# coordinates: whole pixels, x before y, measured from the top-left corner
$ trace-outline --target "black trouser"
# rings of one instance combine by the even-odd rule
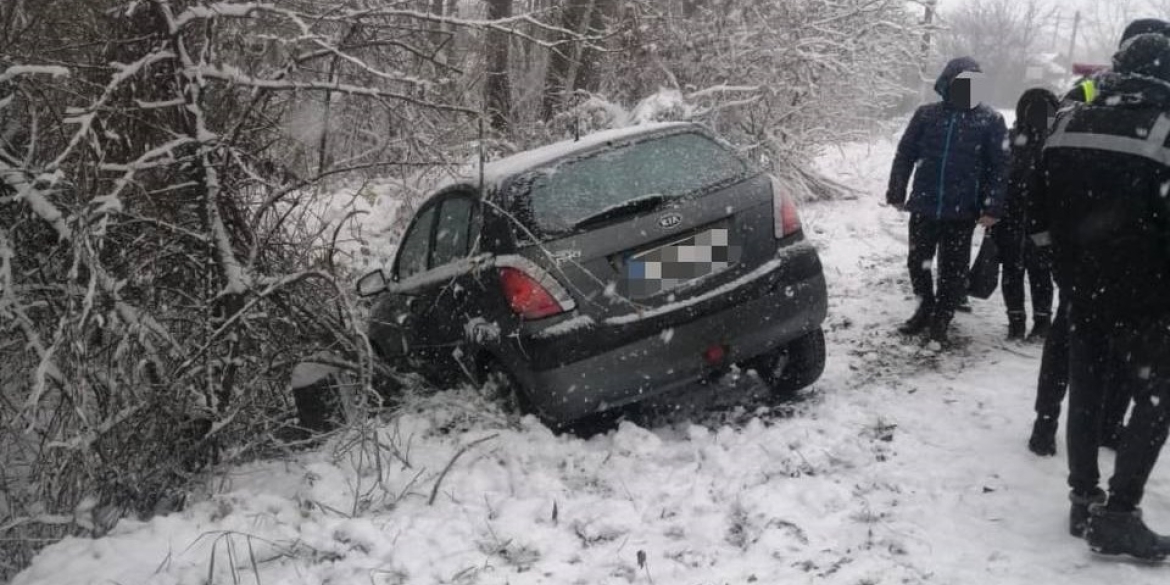
[[[1055,318],[1044,345],[1038,382],[1035,409],[1038,418],[1058,420],[1061,412],[1061,405],[1069,385],[1070,359],[1068,308],[1069,304],[1062,290]],[[1113,366],[1102,373],[1106,380],[1103,386],[1109,389],[1104,398],[1104,411],[1100,429],[1109,432],[1122,424],[1131,398],[1130,387],[1123,385],[1112,384],[1109,380],[1117,366]]]
[[[1042,354],[1040,372],[1037,387],[1035,410],[1039,418],[1058,420],[1060,415],[1062,403],[1068,387],[1070,366],[1069,353],[1069,329],[1067,317],[1068,304],[1062,289],[1061,297],[1052,327],[1046,339]]]
[[[1002,265],[1002,294],[1009,315],[1025,315],[1025,294],[1024,285],[1026,276],[1031,288],[1033,313],[1033,318],[1044,317],[1051,318],[1054,289],[1051,267],[1045,252],[1040,249],[1027,237],[1024,227],[1013,222],[1002,222],[993,228],[992,233],[998,248]]]
[[[1069,320],[1077,326],[1070,328],[1070,395],[1068,431],[1069,485],[1078,493],[1087,494],[1097,488],[1099,479],[1098,457],[1099,431],[1104,415],[1106,398],[1112,389],[1120,387],[1131,389],[1135,404],[1129,423],[1121,436],[1114,473],[1110,481],[1110,506],[1127,510],[1140,504],[1146,483],[1155,465],[1170,428],[1170,359],[1170,336],[1165,335],[1170,323],[1170,315],[1155,316],[1139,321],[1124,323],[1095,316],[1092,311],[1080,319],[1075,306],[1070,309]]]
[[[936,317],[948,322],[953,316],[956,308],[965,296],[975,222],[969,220],[953,221],[932,219],[920,214],[914,214],[910,218],[908,267],[914,294],[932,308]],[[936,294],[931,267],[937,253],[938,258],[939,280]]]

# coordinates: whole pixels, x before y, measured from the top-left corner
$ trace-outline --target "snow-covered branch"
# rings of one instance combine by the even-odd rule
[[[699,99],[712,96],[731,93],[755,93],[760,91],[762,87],[756,86],[736,86],[724,84],[720,84],[700,90],[691,92],[687,96],[688,99]]]
[[[57,170],[75,153],[75,149],[88,138],[101,109],[105,108],[118,90],[129,80],[140,74],[151,65],[173,59],[175,55],[168,51],[154,51],[129,64],[111,63],[116,72],[107,83],[101,95],[87,107],[82,109],[68,109],[64,123],[77,125],[68,144],[52,162],[46,165],[46,169],[51,172]]]
[[[374,87],[324,81],[296,81],[280,79],[267,79],[253,77],[231,66],[199,65],[193,70],[194,74],[210,79],[214,79],[232,83],[234,85],[274,91],[306,91],[335,92],[348,95],[391,99],[437,110],[454,112],[470,115],[479,115],[478,111],[460,106],[426,101],[402,93],[390,91]]]
[[[190,7],[170,20],[171,34],[175,33],[192,21],[219,17],[240,18],[248,17],[261,10],[278,11],[275,5],[250,2],[239,3],[233,2],[213,2],[200,6]]]
[[[302,32],[308,35],[309,27],[307,23],[342,23],[361,22],[369,28],[402,28],[402,24],[380,21],[395,20],[417,23],[430,23],[462,28],[485,30],[495,30],[508,33],[543,47],[554,48],[567,42],[597,42],[605,37],[600,35],[584,35],[580,32],[551,24],[528,13],[497,19],[478,19],[447,16],[413,10],[390,8],[374,8],[355,10],[345,10],[331,9],[317,13],[305,12],[282,8],[271,4],[219,2],[191,9],[170,20],[171,30],[176,31],[194,20],[225,16],[240,18],[253,16],[259,13],[269,13],[285,17],[301,25]],[[523,32],[524,27],[532,28],[550,36],[564,36],[573,41],[547,41]]]
[[[187,99],[187,110],[193,119],[193,134],[190,138],[198,143],[198,157],[202,171],[204,210],[211,232],[210,236],[216,249],[218,262],[225,279],[222,295],[243,295],[250,287],[250,278],[244,271],[234,250],[220,211],[221,184],[219,170],[215,162],[216,148],[212,143],[216,136],[209,128],[202,101],[204,76],[200,75],[201,67],[195,61],[188,50],[185,41],[177,34],[172,37],[186,77],[187,86],[183,92]],[[169,9],[164,6],[163,10],[169,13]]]
[[[71,74],[68,68],[60,66],[51,66],[18,65],[10,66],[0,73],[0,83],[5,83],[15,79],[20,76],[39,75],[45,75],[53,77],[67,77]]]

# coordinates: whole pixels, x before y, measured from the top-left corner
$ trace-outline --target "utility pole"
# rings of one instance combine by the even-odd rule
[[[1051,47],[1052,52],[1058,51],[1058,40],[1062,19],[1062,13],[1058,11],[1054,20],[1053,27],[1053,31]]]
[[[1069,69],[1071,72],[1074,61],[1073,56],[1076,44],[1081,16],[1081,12],[1078,10],[1075,14],[1072,32],[1070,39],[1068,54]]]

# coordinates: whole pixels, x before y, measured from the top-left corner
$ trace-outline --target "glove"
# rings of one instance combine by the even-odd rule
[[[905,203],[903,198],[896,197],[894,193],[888,192],[886,195],[886,204],[892,207],[899,211],[905,211]]]

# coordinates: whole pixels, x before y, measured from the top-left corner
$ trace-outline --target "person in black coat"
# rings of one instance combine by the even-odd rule
[[[1036,416],[1028,443],[1029,449],[1037,455],[1046,456],[1056,455],[1056,435],[1062,402],[1067,391],[1069,372],[1068,285],[1061,282],[1061,274],[1057,271],[1054,275],[1060,290],[1058,307],[1053,325],[1045,342],[1038,381],[1035,406]],[[1105,410],[1101,426],[1100,446],[1116,449],[1119,443],[1125,415],[1131,398],[1131,391],[1124,384],[1108,384],[1109,391],[1105,397]],[[1079,83],[1065,97],[1061,105],[1069,107],[1082,103],[1093,103],[1102,89],[1123,78],[1106,69]],[[1123,32],[1119,48],[1138,35],[1152,33],[1170,36],[1170,22],[1157,19],[1139,19],[1130,23]],[[1032,198],[1029,214],[1030,224],[1047,212],[1036,198]],[[1043,250],[1052,243],[1046,233],[1030,238]],[[1046,227],[1032,225],[1031,232],[1043,232]]]
[[[1007,129],[1002,116],[990,107],[977,103],[972,94],[981,69],[974,59],[965,57],[949,61],[933,87],[943,100],[917,108],[899,144],[892,167],[886,199],[889,205],[910,212],[908,266],[913,289],[920,302],[913,316],[899,328],[902,333],[912,335],[928,331],[931,341],[947,343],[947,330],[957,308],[965,297],[972,239],[976,222],[990,228],[1000,216],[1007,159],[1006,142]],[[939,278],[936,293],[931,267],[937,254]],[[912,174],[915,180],[908,198],[907,191]]]
[[[1142,520],[1140,506],[1146,484],[1170,431],[1170,274],[1170,88],[1170,39],[1160,34],[1141,34],[1127,40],[1114,58],[1114,70],[1092,103],[1076,106],[1058,116],[1054,130],[1046,143],[1042,160],[1044,172],[1037,225],[1048,228],[1053,248],[1055,271],[1062,287],[1067,287],[1070,358],[1068,445],[1070,500],[1070,533],[1084,535],[1093,551],[1108,554],[1124,554],[1144,559],[1163,559],[1170,555],[1170,539],[1152,532]],[[1111,386],[1127,386],[1134,394],[1133,411],[1121,437],[1108,494],[1101,490],[1098,451],[1104,399]]]
[[[1098,93],[1098,87],[1103,77],[1109,74],[1108,69],[1087,76],[1078,81],[1062,100],[1062,104],[1079,103],[1088,103],[1093,101]],[[1121,37],[1120,44],[1140,34],[1156,33],[1170,36],[1170,22],[1161,19],[1145,18],[1135,20],[1128,24]]]
[[[1055,116],[1058,106],[1057,98],[1051,91],[1037,88],[1026,91],[1017,103],[1016,120],[1009,135],[1010,160],[1007,184],[1004,217],[991,231],[998,248],[1002,265],[1002,293],[1008,316],[1008,339],[1024,339],[1028,319],[1025,307],[1025,277],[1030,284],[1034,326],[1029,338],[1045,338],[1051,326],[1054,287],[1046,251],[1037,246],[1027,235],[1027,211],[1032,194],[1042,177],[1038,171],[1041,154],[1050,123]]]

